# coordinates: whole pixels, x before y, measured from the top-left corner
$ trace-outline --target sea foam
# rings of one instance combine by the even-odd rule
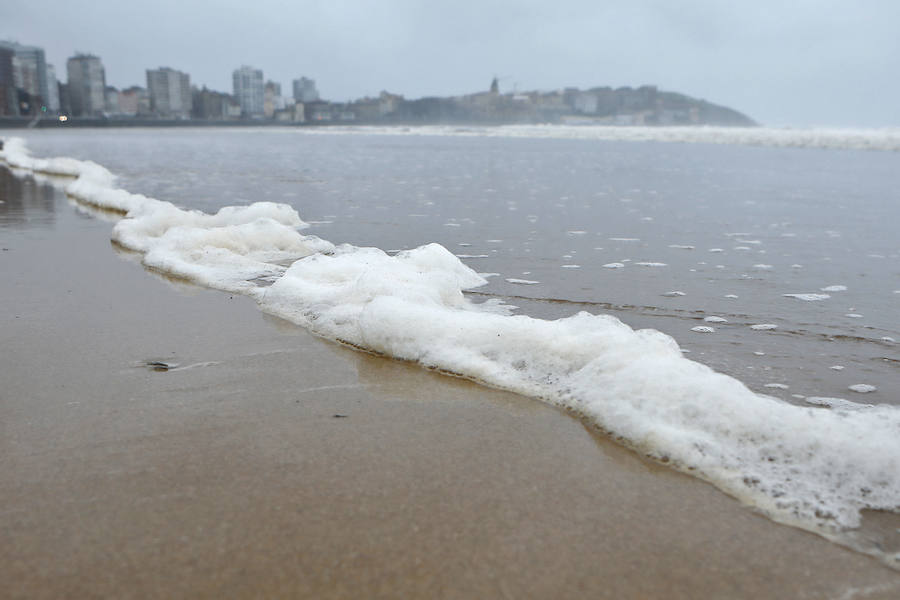
[[[701,143],[764,146],[889,151],[900,151],[900,128],[863,129],[843,128],[805,128],[685,126],[641,127],[596,125],[503,125],[460,128],[452,126],[391,127],[367,126],[355,126],[303,129],[299,133],[309,135],[329,134],[484,137],[496,137],[542,139],[564,139],[688,143]]]
[[[686,358],[673,338],[652,329],[634,330],[610,315],[582,313],[553,321],[509,314],[509,308],[494,302],[476,303],[463,293],[487,281],[441,245],[431,244],[392,255],[378,249],[339,245],[298,233],[306,225],[292,207],[264,202],[244,207],[228,207],[211,216],[115,188],[115,178],[103,167],[86,161],[30,158],[21,140],[6,140],[0,157],[14,167],[78,178],[65,183],[66,192],[87,203],[125,214],[112,231],[114,241],[140,253],[148,266],[219,289],[246,294],[256,299],[262,309],[300,324],[321,336],[540,399],[568,409],[638,451],[708,481],[778,521],[799,526],[877,556],[896,567],[900,557],[850,532],[860,524],[862,509],[900,511],[900,410],[892,406],[806,399],[815,406],[801,407],[752,391],[737,380]],[[772,329],[775,325],[763,324],[753,329]]]

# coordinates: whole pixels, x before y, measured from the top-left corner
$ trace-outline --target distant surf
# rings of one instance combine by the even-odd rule
[[[813,128],[731,127],[699,126],[681,127],[582,125],[529,125],[467,126],[437,125],[411,127],[389,126],[335,126],[296,130],[303,133],[341,133],[391,135],[493,137],[597,140],[616,141],[727,144],[762,146],[884,151],[900,151],[900,128],[866,129]]]
[[[464,293],[487,281],[441,245],[431,244],[394,254],[375,248],[340,245],[299,233],[306,225],[291,206],[269,202],[223,208],[212,215],[116,188],[114,175],[97,163],[69,158],[31,158],[22,139],[6,139],[0,157],[13,168],[70,178],[57,183],[80,202],[123,215],[111,231],[114,242],[143,255],[144,265],[199,284],[253,297],[262,310],[290,320],[326,338],[539,399],[563,407],[641,453],[707,481],[777,521],[810,530],[900,567],[900,553],[856,532],[863,510],[900,511],[900,409],[892,406],[823,401],[800,407],[754,392],[739,381],[685,358],[674,339],[653,329],[634,330],[612,316],[583,313],[552,321],[512,314],[512,308],[496,300],[477,303]],[[518,126],[497,131],[548,132],[547,128]],[[559,135],[607,128],[560,128]],[[659,135],[667,129],[646,128]],[[423,135],[436,128],[420,128]]]

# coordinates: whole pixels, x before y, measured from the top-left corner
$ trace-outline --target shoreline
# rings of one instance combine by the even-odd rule
[[[321,597],[404,594],[450,597],[482,595],[637,597],[755,596],[892,597],[900,583],[900,574],[814,535],[770,522],[700,481],[652,463],[593,433],[564,412],[530,399],[430,373],[414,366],[341,348],[277,318],[259,314],[251,300],[151,276],[134,259],[109,248],[109,223],[79,217],[54,189],[51,211],[45,187],[8,180],[4,188],[23,197],[23,224],[1,228],[9,285],[4,287],[2,344],[16,350],[5,367],[3,489],[3,580],[17,582],[13,597],[133,593],[137,596],[304,593]],[[179,365],[166,372],[151,371],[145,363],[169,360]],[[15,212],[7,197],[1,214]]]
[[[143,130],[206,131],[218,129],[237,131],[278,131],[303,135],[350,135],[362,132],[370,135],[460,137],[577,140],[587,142],[610,142],[731,145],[767,148],[801,148],[838,151],[900,153],[900,128],[892,127],[874,129],[831,127],[796,128],[755,126],[751,127],[699,125],[695,126],[672,126],[650,125],[643,126],[570,124],[473,122],[459,123],[292,123],[244,121],[227,122],[175,121],[165,124],[156,121],[120,123],[116,120],[107,125],[87,124],[75,126],[48,121],[48,125],[29,129],[25,124],[10,125],[0,122],[0,132],[6,127],[12,137],[31,131],[58,133],[67,129],[75,131],[138,131]]]

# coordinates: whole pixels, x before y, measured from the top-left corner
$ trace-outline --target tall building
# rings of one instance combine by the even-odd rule
[[[87,54],[79,54],[68,59],[67,64],[69,102],[74,116],[98,116],[102,114],[105,108],[105,70],[99,57]]]
[[[296,102],[314,102],[320,99],[314,80],[302,76],[300,79],[293,80],[293,95]]]
[[[8,41],[0,41],[0,48],[5,48],[13,51],[16,64],[17,77],[20,89],[30,96],[38,96],[45,103],[48,92],[45,53],[43,49],[35,46],[27,46]]]
[[[47,94],[43,99],[48,112],[53,113],[59,112],[60,108],[59,86],[54,66],[50,64],[46,64],[46,80]]]
[[[247,66],[243,66],[233,72],[233,87],[234,95],[239,103],[243,116],[262,116],[264,112],[264,94],[263,71]]]
[[[147,88],[150,96],[151,110],[159,116],[169,118],[190,118],[192,103],[192,96],[189,75],[185,73],[166,67],[161,67],[156,70],[147,70]]]
[[[14,55],[13,60],[14,83],[17,89],[29,97],[40,97],[40,93],[38,81],[38,73],[35,65],[33,61],[25,60],[21,59],[18,55]]]
[[[0,46],[0,115],[5,116],[17,116],[19,113],[13,63],[14,53],[11,49]]]

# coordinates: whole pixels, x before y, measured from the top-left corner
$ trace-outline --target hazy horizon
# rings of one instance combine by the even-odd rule
[[[313,77],[324,99],[343,102],[388,90],[410,98],[457,95],[486,90],[496,74],[502,91],[654,85],[736,109],[762,124],[776,126],[900,127],[900,38],[895,31],[900,15],[900,3],[872,0],[851,5],[837,0],[803,1],[786,7],[770,0],[726,6],[712,0],[697,0],[676,5],[660,0],[644,0],[623,5],[578,1],[550,5],[531,1],[457,2],[451,5],[421,5],[411,0],[389,0],[373,5],[353,1],[310,2],[303,6],[286,6],[274,0],[260,0],[252,4],[225,2],[216,5],[220,12],[166,0],[139,7],[103,0],[90,3],[51,0],[40,5],[13,0],[0,7],[0,38],[43,47],[61,82],[66,80],[66,59],[78,52],[97,54],[104,61],[108,86],[146,86],[145,71],[165,65],[188,73],[193,84],[231,93],[231,71],[246,64],[263,70],[265,78],[282,84],[282,93],[289,96],[292,78]]]

